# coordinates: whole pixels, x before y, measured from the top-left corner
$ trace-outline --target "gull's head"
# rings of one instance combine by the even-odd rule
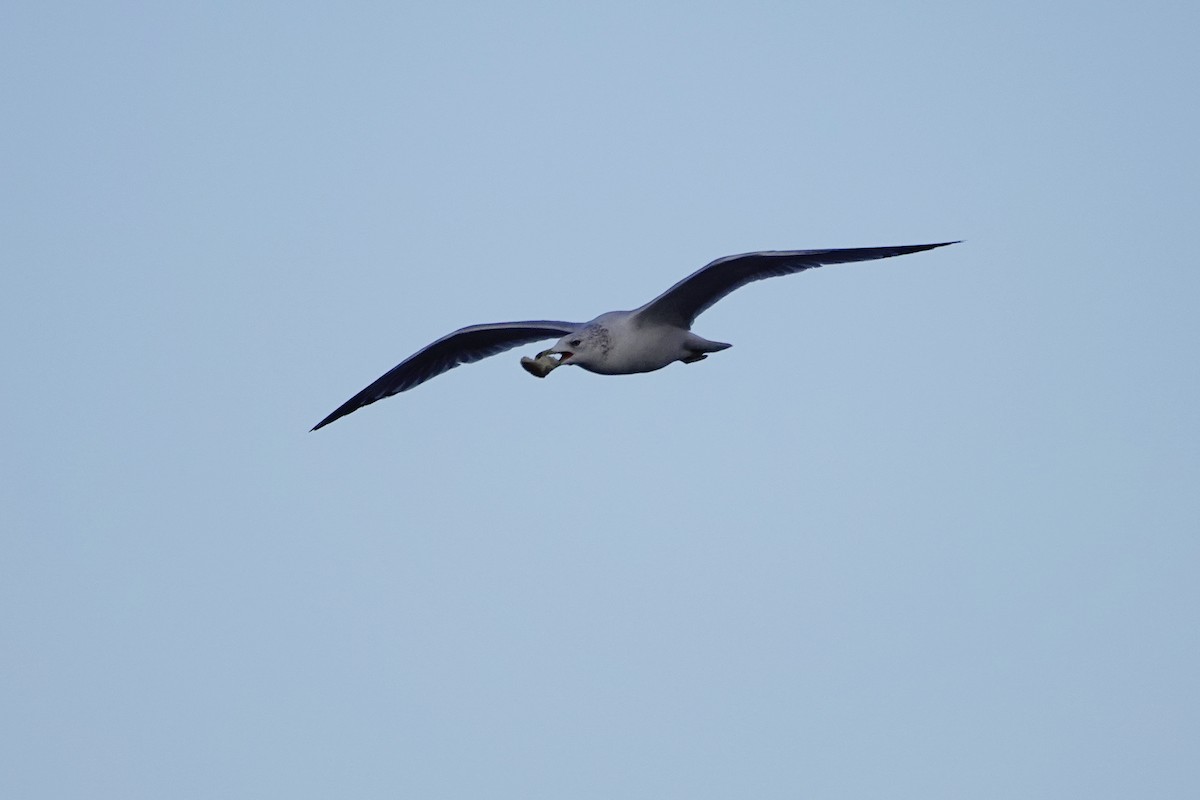
[[[576,331],[562,337],[546,352],[559,355],[558,365],[568,364],[580,366],[586,369],[599,365],[608,355],[611,342],[610,331],[604,324],[593,322]]]
[[[526,370],[537,377],[545,377],[557,367],[565,365],[578,365],[586,368],[604,358],[608,349],[608,330],[598,325],[590,325],[585,328],[562,337],[554,346],[537,354],[535,358],[522,357],[521,364]]]
[[[569,363],[571,359],[576,357],[584,349],[585,341],[583,334],[576,332],[563,337],[552,347],[544,352],[558,356],[558,365]]]

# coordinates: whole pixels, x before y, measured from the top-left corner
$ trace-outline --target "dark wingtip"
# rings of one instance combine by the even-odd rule
[[[310,432],[314,432],[319,429],[356,410],[360,405],[350,401],[337,409],[310,429]]]
[[[906,246],[896,249],[900,251],[896,255],[901,255],[917,253],[955,244],[961,243],[962,239],[953,241]]]

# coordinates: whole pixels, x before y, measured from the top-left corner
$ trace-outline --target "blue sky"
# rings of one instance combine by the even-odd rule
[[[0,495],[0,795],[24,798],[394,797],[1185,798],[1200,792],[1200,668],[1198,278],[1191,235],[1200,213],[1194,4],[798,4],[457,4],[23,4],[1,12],[0,349],[5,367]],[[907,244],[954,239],[964,244],[898,259],[828,268],[745,287],[702,315],[696,332],[735,346],[698,364],[609,379],[566,368],[536,382],[516,362],[537,345],[466,367],[309,434],[325,414],[420,346],[464,324],[511,319],[579,319],[639,305],[712,258],[750,250]]]

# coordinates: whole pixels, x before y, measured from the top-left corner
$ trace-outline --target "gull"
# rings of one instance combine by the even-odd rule
[[[752,252],[718,258],[682,280],[645,305],[631,311],[611,311],[584,323],[546,320],[505,322],[473,325],[452,332],[413,354],[341,405],[310,430],[315,431],[364,406],[412,388],[462,364],[472,363],[523,345],[558,337],[557,343],[534,358],[522,357],[521,364],[531,374],[542,379],[559,366],[572,365],[600,375],[621,375],[656,371],[674,362],[695,363],[732,345],[702,338],[690,330],[697,316],[728,294],[749,283],[771,277],[782,276],[825,265],[881,259],[925,251],[959,242],[882,247]]]

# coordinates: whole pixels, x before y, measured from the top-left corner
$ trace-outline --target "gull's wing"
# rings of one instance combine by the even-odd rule
[[[753,281],[790,274],[825,265],[879,259],[918,252],[956,243],[944,242],[933,244],[865,248],[755,252],[729,256],[717,259],[681,281],[635,312],[641,319],[689,328],[699,314],[733,291]]]
[[[340,406],[314,427],[314,431],[360,408],[392,395],[405,391],[461,364],[472,363],[522,345],[542,340],[561,337],[581,327],[583,323],[556,321],[520,321],[475,325],[462,328],[435,341],[399,364]]]

